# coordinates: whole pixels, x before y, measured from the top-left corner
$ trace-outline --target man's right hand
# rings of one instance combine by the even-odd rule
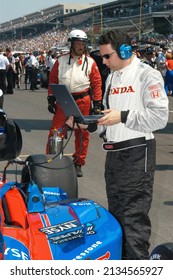
[[[48,111],[53,114],[55,114],[56,110],[56,99],[54,95],[50,95],[47,97],[48,103]]]

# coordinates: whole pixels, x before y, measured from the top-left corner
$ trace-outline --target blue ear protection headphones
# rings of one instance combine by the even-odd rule
[[[117,52],[119,56],[122,60],[126,60],[130,58],[132,55],[132,47],[129,45],[123,44],[118,48]]]

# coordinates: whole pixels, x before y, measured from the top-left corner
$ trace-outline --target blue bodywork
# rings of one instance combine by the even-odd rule
[[[0,245],[1,252],[5,243],[4,259],[9,260],[47,259],[62,260],[100,260],[104,259],[115,260],[120,260],[122,256],[122,231],[120,226],[116,219],[102,206],[91,200],[81,198],[69,199],[67,193],[58,187],[42,187],[42,194],[36,184],[33,181],[28,187],[28,195],[26,219],[27,226],[23,228],[22,227],[4,226],[5,231],[3,244],[3,237],[1,234]],[[9,186],[14,184],[5,183],[0,190],[1,199],[9,190]],[[41,255],[41,251],[44,245],[44,256]],[[16,231],[16,237],[13,235]]]

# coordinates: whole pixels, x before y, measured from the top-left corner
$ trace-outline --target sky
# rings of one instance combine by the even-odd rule
[[[0,23],[3,23],[32,13],[44,9],[48,8],[52,6],[60,4],[64,4],[81,3],[79,0],[52,0],[0,0],[1,13],[0,18]],[[112,1],[108,0],[98,0],[94,1],[84,0],[82,2],[83,4],[95,3],[97,5],[105,4],[106,3],[113,2],[113,0]]]

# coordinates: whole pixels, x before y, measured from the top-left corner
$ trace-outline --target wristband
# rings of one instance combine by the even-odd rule
[[[129,110],[125,111],[121,111],[121,121],[122,123],[126,123],[129,112]]]

